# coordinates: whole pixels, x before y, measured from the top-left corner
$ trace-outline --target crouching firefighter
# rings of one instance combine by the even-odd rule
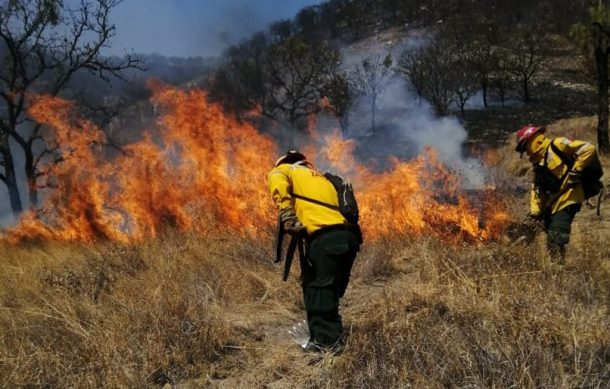
[[[529,217],[537,221],[542,221],[547,235],[547,249],[551,262],[555,262],[561,265],[565,264],[565,247],[569,240],[573,219],[580,210],[582,204],[585,200],[585,193],[581,180],[583,172],[596,156],[596,150],[592,144],[578,140],[570,140],[564,137],[549,139],[544,135],[545,127],[526,126],[517,131],[517,144],[516,151],[522,154],[526,152],[533,167],[534,175],[534,182],[532,187]]]
[[[268,176],[269,189],[273,200],[279,209],[277,252],[276,262],[281,260],[282,238],[284,234],[292,235],[286,258],[284,280],[287,279],[291,259],[296,247],[300,247],[301,279],[304,303],[307,313],[308,341],[299,342],[304,349],[316,351],[339,346],[343,333],[342,319],[339,313],[339,301],[343,296],[348,285],[351,270],[362,240],[358,225],[348,222],[341,209],[335,180],[338,176],[320,173],[307,161],[305,156],[296,150],[289,150],[286,155],[279,158]],[[353,195],[350,183],[348,195]]]

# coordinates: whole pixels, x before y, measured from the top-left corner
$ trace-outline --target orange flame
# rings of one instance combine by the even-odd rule
[[[327,144],[321,150],[322,158],[336,170],[352,178],[359,201],[362,224],[367,237],[375,239],[400,234],[422,235],[427,234],[439,236],[449,240],[487,240],[498,236],[508,218],[499,195],[492,191],[483,191],[475,193],[473,202],[460,192],[458,176],[449,172],[441,162],[433,149],[428,148],[416,159],[406,162],[394,158],[391,162],[392,168],[382,173],[375,173],[356,161],[353,155],[355,144],[353,140],[342,140],[337,130],[332,135],[326,138]]]
[[[277,154],[276,146],[270,138],[257,132],[253,126],[240,122],[224,113],[219,105],[209,102],[205,92],[200,90],[185,91],[151,82],[152,101],[163,108],[164,114],[159,118],[159,135],[148,133],[139,141],[125,147],[121,156],[111,159],[105,158],[102,151],[103,132],[92,123],[78,116],[72,103],[54,97],[40,96],[33,101],[29,114],[51,129],[60,148],[62,162],[46,166],[46,184],[51,187],[40,210],[25,214],[17,226],[9,231],[9,239],[14,242],[26,239],[89,241],[104,239],[126,242],[156,236],[164,225],[170,224],[182,231],[194,231],[202,234],[221,229],[239,231],[255,236],[269,230],[275,218],[266,183],[266,176]],[[499,198],[490,192],[475,202],[459,192],[458,178],[446,169],[431,149],[409,163],[393,159],[391,169],[382,173],[374,173],[354,157],[354,141],[342,139],[337,131],[325,138],[323,147],[305,147],[313,161],[325,161],[337,171],[350,177],[354,183],[360,206],[362,226],[367,239],[375,239],[396,234],[433,234],[452,241],[490,239],[497,236],[508,215],[498,208]],[[311,132],[315,134],[315,120],[311,118]]]

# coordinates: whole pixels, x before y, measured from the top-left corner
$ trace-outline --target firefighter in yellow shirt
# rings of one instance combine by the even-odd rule
[[[268,176],[269,189],[273,200],[279,209],[280,219],[287,231],[306,230],[306,260],[301,262],[301,278],[309,332],[309,339],[300,345],[307,350],[321,350],[339,345],[343,332],[342,320],[339,311],[339,300],[344,294],[348,284],[353,263],[359,250],[360,238],[339,211],[301,198],[303,197],[334,206],[338,205],[337,192],[331,182],[322,174],[316,171],[303,154],[296,150],[289,150],[287,154],[278,159]]]
[[[572,222],[585,199],[580,177],[583,170],[591,161],[595,153],[595,149],[592,144],[578,140],[572,140],[562,137],[551,139],[544,135],[545,127],[529,126],[521,128],[517,133],[517,146],[516,151],[527,154],[534,169],[534,182],[531,193],[530,210],[529,214],[534,220],[543,220],[547,236],[547,248],[552,261],[557,261],[562,266],[565,262],[565,247],[569,240]],[[568,158],[573,161],[571,169],[562,158]]]

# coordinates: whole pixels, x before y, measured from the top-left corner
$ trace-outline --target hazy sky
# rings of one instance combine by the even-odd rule
[[[263,29],[268,23],[280,19],[291,18],[302,8],[309,5],[318,4],[323,0],[126,0],[113,10],[112,20],[118,30],[109,54],[122,54],[126,50],[134,49],[138,53],[157,53],[168,56],[206,56],[217,55],[230,43],[234,43],[256,31]]]

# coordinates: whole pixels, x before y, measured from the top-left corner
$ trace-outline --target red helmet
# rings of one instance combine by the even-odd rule
[[[517,132],[517,146],[515,150],[522,153],[525,151],[525,145],[529,139],[533,137],[537,133],[545,131],[545,127],[536,127],[532,125],[527,126],[523,127]]]

